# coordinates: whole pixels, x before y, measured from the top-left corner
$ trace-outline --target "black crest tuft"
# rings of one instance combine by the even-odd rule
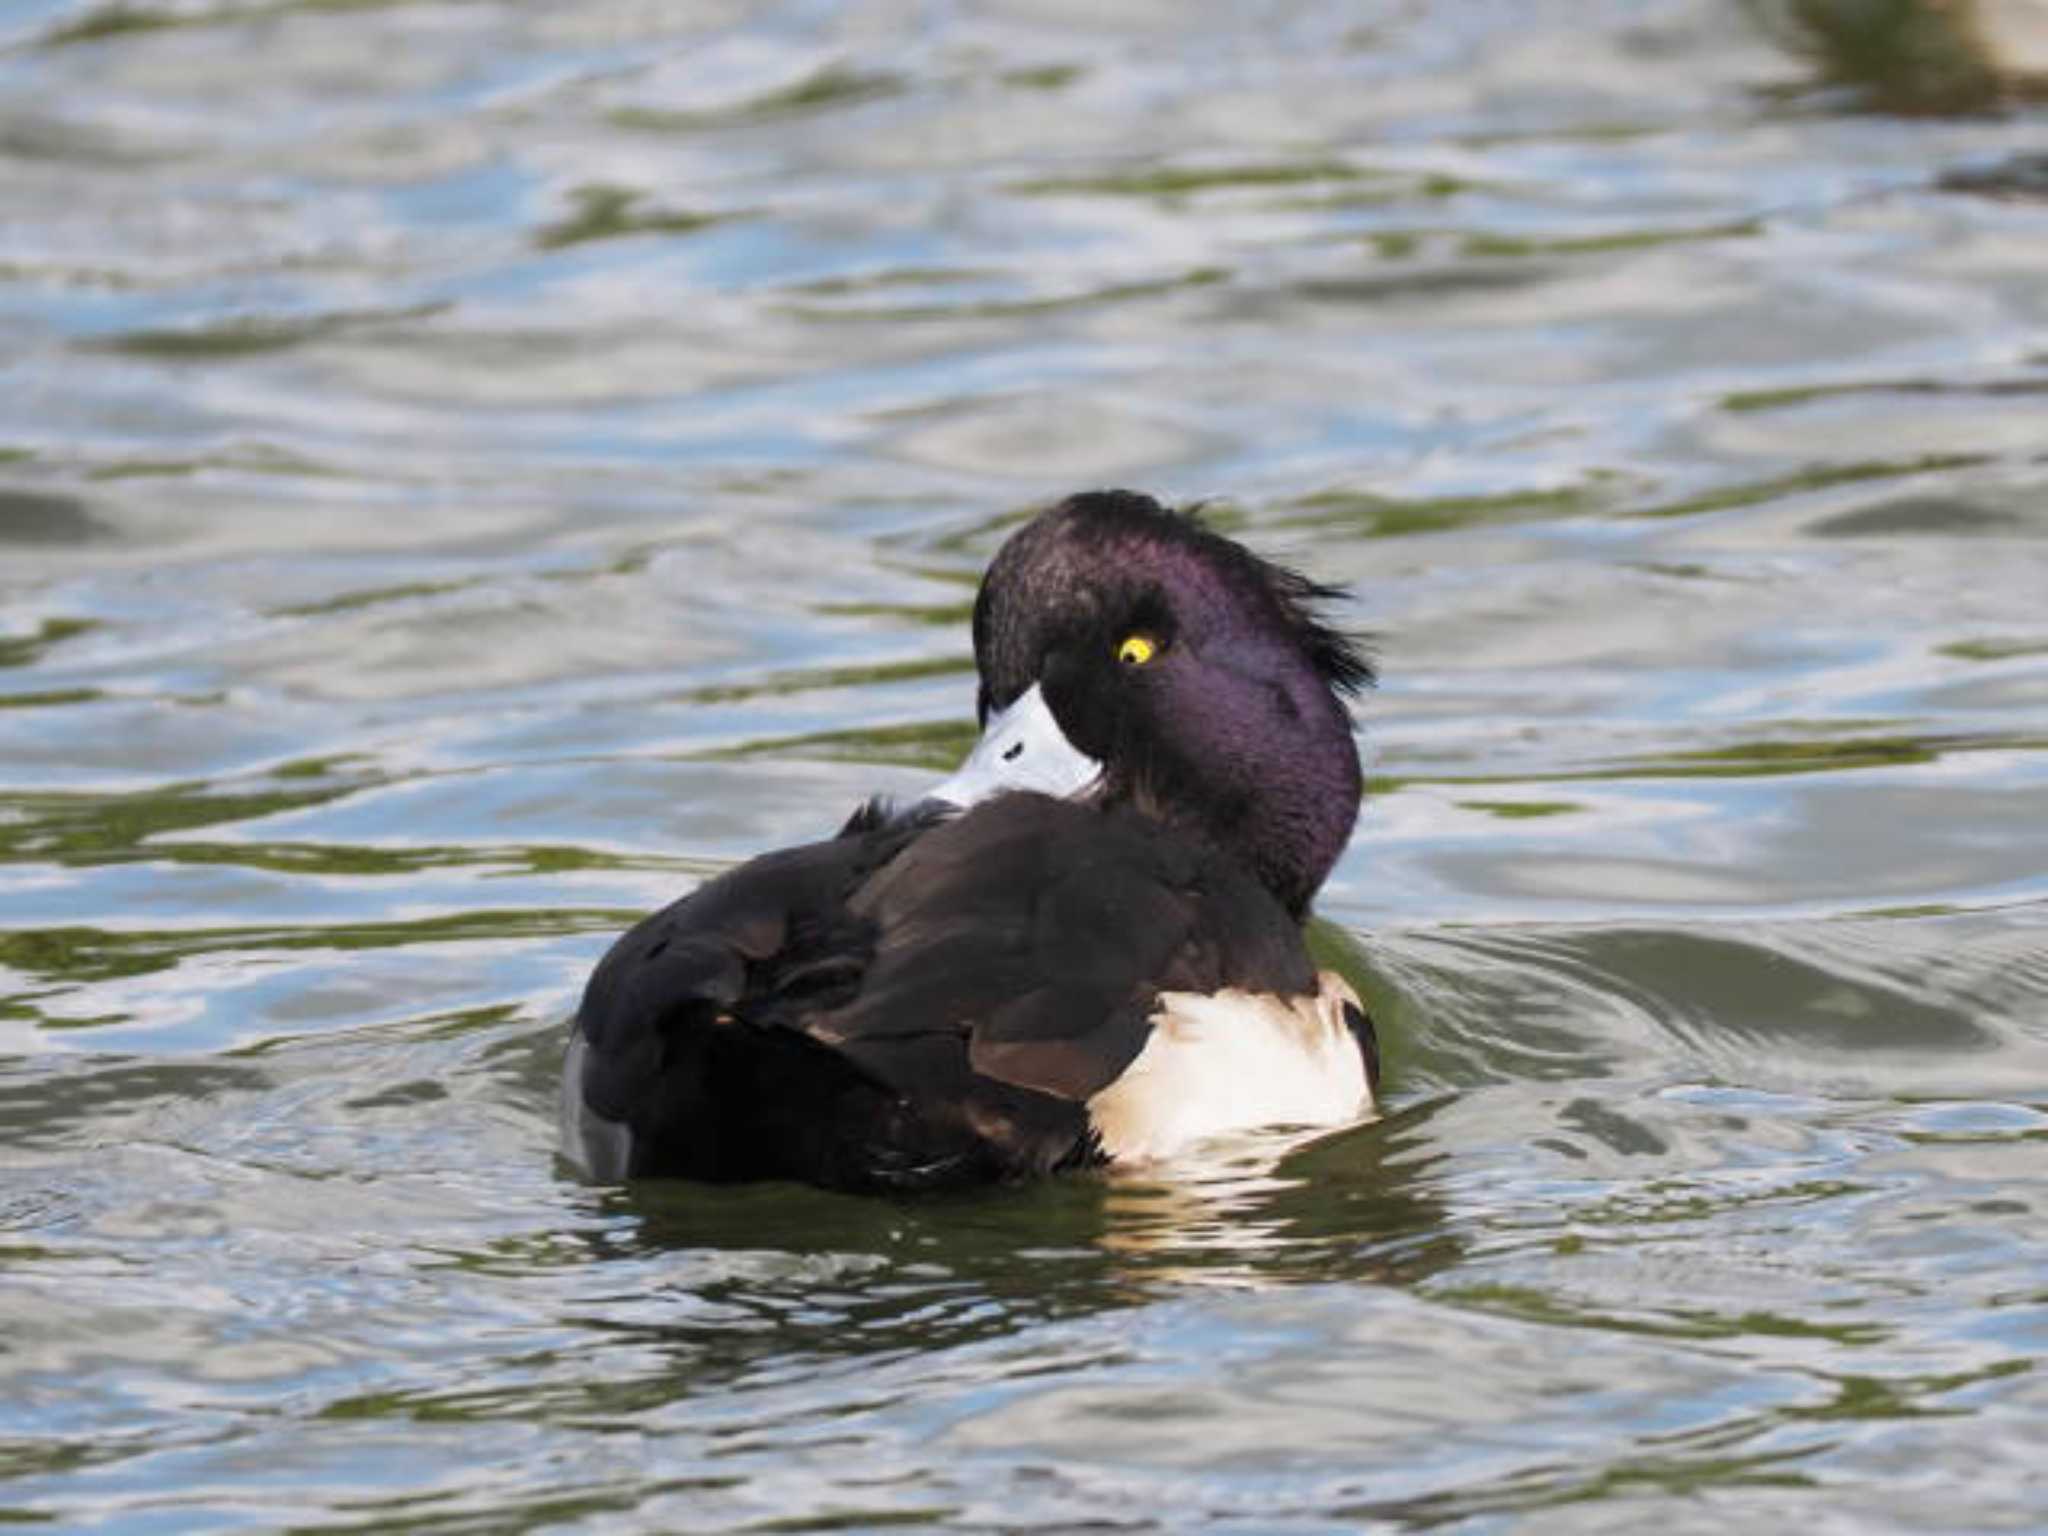
[[[1179,521],[1198,539],[1217,543],[1243,556],[1255,570],[1291,628],[1302,638],[1314,666],[1330,686],[1349,699],[1377,684],[1377,673],[1364,638],[1329,623],[1324,612],[1327,607],[1352,601],[1352,594],[1345,586],[1318,582],[1288,567],[1252,554],[1208,525],[1203,516],[1207,503],[1197,502],[1167,515]]]
[[[1323,606],[1351,600],[1349,590],[1341,586],[1316,582],[1288,568],[1264,561],[1268,588],[1305,642],[1316,668],[1335,690],[1351,698],[1377,682],[1376,670],[1362,638],[1329,624],[1322,615]]]

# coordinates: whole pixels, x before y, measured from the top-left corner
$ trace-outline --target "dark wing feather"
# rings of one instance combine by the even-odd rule
[[[875,1045],[893,1035],[940,1030],[957,1036],[976,1075],[1077,1103],[1114,1081],[1143,1048],[1159,991],[1214,990],[1225,984],[1283,992],[1313,991],[1314,977],[1295,923],[1266,891],[1228,860],[1134,815],[1015,793],[929,834],[869,881],[852,906],[876,924],[876,955],[856,999],[818,1022],[814,1030],[894,1080]]]
[[[807,1013],[853,996],[872,949],[871,927],[847,912],[845,896],[922,829],[920,824],[896,823],[761,857],[726,873],[636,925],[608,951],[586,986],[573,1041],[564,1118],[574,1154],[599,1178],[678,1172],[706,1178],[773,1176],[784,1162],[816,1156],[825,1127],[856,1107],[869,1114],[890,1095],[842,1056],[818,1044],[795,1027]],[[792,1166],[794,1177],[819,1176]]]
[[[1295,923],[1266,890],[1229,860],[1135,815],[1015,793],[945,823],[857,819],[839,839],[760,858],[715,880],[631,930],[597,968],[583,1001],[571,1089],[598,1123],[582,1139],[585,1164],[604,1177],[671,1173],[708,1179],[788,1176],[848,1188],[924,1187],[1045,1171],[1090,1155],[1086,1100],[1116,1079],[1144,1047],[1159,992],[1225,986],[1300,994],[1316,984]]]

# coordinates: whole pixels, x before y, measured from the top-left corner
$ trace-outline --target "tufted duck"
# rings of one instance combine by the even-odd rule
[[[570,1041],[563,1086],[564,1149],[595,1178],[793,1179],[861,1191],[939,1188],[1167,1157],[1205,1136],[1260,1127],[1345,1125],[1371,1111],[1378,1070],[1373,1027],[1347,983],[1310,962],[1301,931],[1310,901],[1349,838],[1360,802],[1361,770],[1345,701],[1372,677],[1361,652],[1317,616],[1335,594],[1140,494],[1082,493],[1037,516],[1009,539],[990,566],[972,616],[983,737],[960,771],[908,809],[869,802],[830,840],[756,857],[642,921],[615,944],[590,978]]]

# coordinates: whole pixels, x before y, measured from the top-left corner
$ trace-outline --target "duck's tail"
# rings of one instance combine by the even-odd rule
[[[653,1048],[620,1058],[594,1047],[580,1024],[572,1029],[564,1062],[560,1112],[562,1154],[594,1182],[619,1182],[649,1175],[721,1182],[784,1178],[855,1191],[926,1188],[988,1177],[983,1170],[961,1166],[972,1154],[952,1138],[920,1124],[909,1105],[835,1048],[796,1030],[752,1024],[706,1008],[701,1016],[669,1021],[648,1043]]]

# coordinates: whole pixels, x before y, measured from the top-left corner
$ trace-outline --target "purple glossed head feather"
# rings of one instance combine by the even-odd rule
[[[1327,686],[1348,699],[1376,682],[1373,665],[1356,639],[1322,620],[1320,606],[1348,598],[1344,588],[1319,583],[1257,555],[1205,526],[1193,510],[1174,511],[1137,492],[1111,490],[1076,494],[1031,520],[1005,543],[990,567],[976,602],[972,630],[982,678],[981,715],[1006,705],[1037,678],[1041,659],[1033,650],[1042,633],[1074,618],[1099,612],[1112,587],[1172,572],[1215,618],[1257,615],[1278,633],[1287,633]]]
[[[1104,795],[1233,851],[1297,914],[1302,913],[1351,834],[1362,788],[1358,757],[1345,701],[1374,680],[1370,664],[1356,642],[1323,620],[1319,608],[1345,594],[1262,559],[1186,514],[1127,490],[1077,494],[1035,518],[1009,539],[992,562],[976,602],[974,627],[983,720],[1038,683],[1073,744],[1104,763]],[[1118,645],[1134,632],[1155,641],[1159,658],[1138,669],[1117,664]]]

